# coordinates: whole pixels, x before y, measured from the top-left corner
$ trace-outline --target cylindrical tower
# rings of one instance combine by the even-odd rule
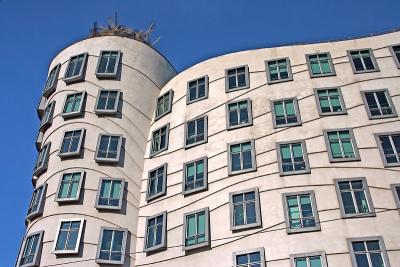
[[[18,259],[17,266],[94,266],[98,263],[118,263],[124,266],[134,266],[135,259],[136,235],[145,147],[156,99],[163,85],[177,73],[165,58],[149,45],[133,39],[115,35],[90,38],[74,43],[57,54],[50,64],[49,75],[38,110],[41,121],[40,131],[38,135],[37,146],[40,152],[34,171],[33,183],[36,189],[28,211],[26,235]]]
[[[180,73],[168,82],[161,91],[159,101],[170,97],[172,104],[167,113],[162,109],[150,129],[143,175],[139,216],[136,266],[209,266],[328,267],[349,267],[398,266],[400,261],[399,202],[400,197],[399,160],[400,145],[399,136],[400,125],[397,113],[400,108],[399,87],[400,33],[394,32],[365,38],[303,45],[294,45],[238,52],[210,59],[193,66]]]

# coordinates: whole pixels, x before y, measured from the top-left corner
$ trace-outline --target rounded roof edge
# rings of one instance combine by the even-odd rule
[[[82,42],[90,39],[106,37],[113,37],[129,39],[143,44],[152,49],[162,57],[172,68],[175,72],[177,75],[178,73],[177,71],[171,62],[169,61],[167,57],[166,57],[160,52],[155,48],[144,42],[126,36],[114,35],[102,35],[100,36],[91,36],[74,41],[71,42],[62,48],[58,50],[54,56],[51,59],[48,65],[48,69],[50,66],[54,59],[55,58],[63,51],[72,46],[80,42]]]

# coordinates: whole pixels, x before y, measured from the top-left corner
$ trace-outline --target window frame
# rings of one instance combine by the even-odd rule
[[[61,143],[60,141],[60,146],[58,152],[58,156],[63,159],[64,158],[78,156],[81,154],[83,139],[85,135],[85,128],[78,128],[80,129],[68,130],[64,130],[62,136]],[[79,131],[81,132],[78,143],[77,150],[72,152],[62,152],[62,149],[65,137],[65,134],[71,132],[77,132]]]
[[[400,47],[400,44],[397,44],[389,46],[389,50],[391,54],[391,55],[393,58],[398,69],[399,68],[400,70],[400,61],[398,59],[394,50],[394,47]]]
[[[379,152],[381,156],[382,161],[385,168],[388,167],[395,167],[400,166],[400,161],[396,163],[388,163],[386,159],[386,155],[384,153],[382,145],[380,140],[380,136],[385,136],[400,135],[400,131],[395,131],[393,132],[388,132],[378,133],[374,133],[374,135],[377,145]],[[393,146],[392,147],[393,149]],[[400,154],[400,151],[399,152]]]
[[[185,138],[185,149],[188,149],[195,146],[203,144],[208,142],[208,117],[207,115],[203,115],[186,121],[185,124],[184,132]],[[191,144],[187,144],[188,136],[188,124],[192,122],[195,122],[196,124],[196,130],[197,128],[197,121],[203,119],[204,121],[204,139],[200,141]]]
[[[121,97],[121,90],[119,89],[100,89],[102,90],[98,90],[98,91],[94,108],[94,113],[98,115],[113,115],[118,113],[119,102]],[[114,107],[112,110],[98,109],[98,105],[100,98],[100,94],[103,92],[117,92],[117,95]]]
[[[361,161],[361,159],[357,143],[356,142],[355,136],[352,128],[337,128],[333,129],[324,129],[323,132],[325,143],[327,150],[330,163],[343,162],[348,162]],[[333,158],[333,153],[332,153],[328,137],[328,133],[331,132],[338,132],[341,131],[349,131],[350,137],[351,139],[355,157],[353,158],[336,158],[338,159]]]
[[[355,177],[351,178],[338,178],[334,179],[335,189],[337,196],[338,199],[341,216],[342,219],[352,218],[369,217],[375,217],[376,215],[374,206],[367,181],[368,180],[364,177]],[[368,203],[369,211],[368,213],[364,213],[346,214],[345,212],[344,205],[339,186],[339,182],[350,182],[353,181],[362,181],[364,189],[365,197]],[[355,204],[354,199],[353,200],[353,204]]]
[[[265,60],[265,64],[267,77],[267,84],[269,85],[284,82],[293,81],[293,75],[291,67],[291,65],[289,57],[284,57],[280,58],[267,60]],[[288,78],[281,79],[275,80],[271,80],[271,76],[269,70],[269,66],[267,65],[271,62],[276,62],[280,60],[285,60],[287,65]]]
[[[100,178],[98,184],[98,186],[96,196],[95,206],[94,207],[98,210],[109,210],[120,211],[122,208],[122,203],[124,199],[125,185],[126,184],[125,179],[121,178],[101,177]],[[120,181],[121,183],[121,187],[120,196],[118,204],[118,206],[114,206],[100,205],[99,203],[101,188],[103,181],[106,181],[104,180],[115,181]]]
[[[33,173],[33,176],[38,176],[47,170],[50,154],[51,142],[47,142],[40,150],[36,161]],[[47,149],[43,152],[45,153],[44,158],[42,161],[42,164],[39,166],[37,166],[38,161],[44,149]]]
[[[83,111],[82,106],[83,108],[83,102],[85,101],[86,95],[86,91],[81,91],[79,92],[75,92],[67,94],[66,95],[64,99],[64,102],[62,110],[60,115],[61,115],[62,118],[65,119],[82,115]],[[82,94],[81,98],[81,102],[80,102],[78,111],[75,111],[66,113],[65,110],[65,109],[67,102],[68,97],[72,95],[76,95],[78,94]]]
[[[378,65],[374,54],[372,49],[370,48],[365,48],[363,49],[357,49],[347,50],[347,55],[351,65],[353,72],[353,74],[358,74],[375,72],[379,72],[380,70]],[[367,50],[368,50],[371,58],[372,63],[373,63],[375,68],[370,70],[363,70],[357,71],[355,67],[353,59],[351,55],[352,52],[357,52],[364,51]]]
[[[385,267],[391,267],[387,253],[387,252],[384,241],[382,236],[370,236],[368,237],[348,238],[346,239],[352,264],[353,267],[358,267],[358,266],[352,244],[354,242],[355,242],[378,241],[379,243],[380,249],[382,253],[382,257],[385,265]]]
[[[128,229],[124,228],[108,227],[102,227],[101,226],[100,231],[99,239],[97,247],[96,254],[95,262],[99,264],[120,264],[120,265],[124,264],[125,259],[126,255],[125,255],[128,237]],[[121,260],[117,261],[118,260],[109,260],[101,259],[99,258],[100,254],[102,241],[103,237],[103,234],[105,230],[114,231],[119,231],[124,233],[124,235],[121,246]],[[112,243],[111,246],[113,245]]]
[[[316,100],[319,117],[332,116],[339,115],[343,115],[347,114],[347,110],[344,99],[342,93],[341,88],[339,87],[323,87],[319,88],[314,88],[314,95]],[[318,94],[318,91],[325,90],[330,90],[332,89],[336,89],[338,93],[339,99],[341,103],[342,109],[342,111],[340,111],[322,112],[322,109],[320,101]]]
[[[298,126],[302,125],[302,123],[298,101],[296,97],[288,97],[290,98],[285,98],[273,100],[270,100],[271,114],[272,114],[273,126],[274,129],[281,128],[285,127]],[[274,105],[277,102],[282,102],[287,101],[289,100],[293,100],[294,106],[294,107],[296,114],[297,122],[293,123],[284,124],[280,125],[277,125],[276,119],[276,115]]]
[[[330,52],[319,52],[317,53],[313,53],[307,54],[305,55],[309,72],[310,76],[310,78],[327,77],[332,76],[336,76],[336,73],[332,58]],[[327,54],[328,59],[330,67],[332,71],[331,73],[319,74],[313,74],[312,70],[310,57],[313,56],[318,56],[318,57],[322,54]]]
[[[42,116],[39,128],[40,131],[44,131],[52,125],[54,112],[55,106],[55,102],[54,100],[47,104],[43,112],[43,116]],[[47,120],[45,120],[46,118],[45,119],[46,109],[49,108],[50,110],[48,114],[49,114]]]
[[[65,72],[64,74],[63,81],[67,84],[69,84],[75,82],[84,80],[84,76],[86,71],[87,60],[88,58],[88,54],[89,53],[86,52],[82,53],[71,56],[70,57],[66,66]],[[81,56],[82,55],[83,55],[83,59],[81,68],[78,75],[72,76],[70,77],[66,77],[70,63],[72,58]]]
[[[76,202],[80,200],[80,196],[84,179],[85,179],[86,172],[83,170],[76,170],[78,171],[73,171],[63,172],[60,176],[59,182],[58,183],[57,190],[55,196],[55,202],[62,203]],[[62,181],[64,175],[72,174],[72,175],[76,173],[80,173],[80,179],[79,184],[77,189],[77,193],[75,198],[59,198],[58,196],[61,189]]]
[[[307,149],[305,140],[296,140],[292,141],[276,142],[276,148],[278,160],[278,164],[279,172],[280,176],[284,176],[300,174],[307,174],[311,173],[311,170],[309,162]],[[305,166],[304,170],[284,172],[282,166],[282,157],[280,149],[281,144],[282,145],[290,145],[297,144],[300,143],[301,145],[303,156]]]
[[[393,102],[392,103],[392,98],[388,89],[386,88],[382,89],[366,90],[360,91],[362,97],[363,103],[367,113],[368,117],[370,120],[377,119],[390,118],[399,116],[397,114],[397,113],[396,109]],[[377,92],[384,92],[386,99],[388,102],[392,110],[392,114],[381,115],[377,115],[373,116],[370,111],[366,97],[366,93],[373,93],[375,94]],[[380,105],[380,103],[377,104]]]
[[[119,50],[101,50],[99,55],[97,64],[95,74],[97,78],[116,78],[121,57],[121,51]],[[99,70],[100,64],[102,57],[103,53],[107,53],[107,52],[111,53],[116,52],[118,53],[114,69],[114,72],[110,73],[100,73]]]
[[[31,199],[28,208],[28,212],[31,207],[33,199],[34,194],[41,188],[42,188],[41,193],[40,197],[39,195],[38,208],[35,210],[37,211],[32,211],[26,214],[26,220],[30,220],[30,221],[38,216],[42,215],[43,214],[44,206],[46,199],[47,186],[47,182],[44,182],[44,183],[37,187],[36,187],[32,193]]]
[[[246,63],[246,65],[242,65],[225,69],[225,92],[227,93],[250,88],[250,78],[249,67]],[[232,88],[230,90],[229,85],[229,79],[228,72],[231,70],[236,70],[244,67],[245,69],[245,81],[246,85],[238,87]]]
[[[41,96],[39,101],[37,105],[36,111],[39,118],[41,120],[46,106],[46,102],[47,98],[43,96]]]
[[[37,151],[40,151],[40,148],[42,144],[44,135],[44,132],[40,131],[38,131],[38,133],[36,137],[35,144],[35,148],[36,146]]]
[[[57,255],[76,254],[78,253],[80,246],[82,235],[83,230],[85,222],[85,218],[70,218],[68,219],[60,219],[58,225],[56,233],[53,244],[53,249],[52,253]],[[62,223],[67,222],[77,222],[79,221],[80,222],[80,226],[75,246],[75,248],[71,250],[56,250],[56,248],[58,240],[60,233]]]
[[[230,222],[230,229],[231,231],[235,231],[254,228],[256,227],[260,227],[262,224],[261,209],[259,193],[259,189],[256,187],[257,188],[252,188],[229,193],[229,200]],[[255,223],[239,225],[237,226],[234,225],[234,209],[233,196],[248,193],[250,192],[254,192],[255,194],[255,203],[256,221]]]
[[[151,135],[150,146],[150,152],[149,154],[150,158],[155,156],[155,155],[159,154],[164,151],[168,150],[169,142],[169,137],[170,123],[168,123],[152,131]],[[166,127],[165,143],[166,143],[164,148],[161,149],[154,152],[153,151],[153,137],[155,132],[160,131],[161,131],[163,127]]]
[[[118,163],[120,160],[121,153],[122,147],[123,135],[121,134],[114,134],[104,133],[100,133],[98,139],[95,153],[94,158],[97,163]],[[118,139],[117,152],[117,157],[115,158],[104,158],[98,157],[98,152],[100,145],[101,137],[103,136],[116,137],[120,138]]]
[[[198,210],[188,212],[183,215],[183,230],[182,249],[183,251],[187,251],[194,250],[199,248],[208,247],[211,245],[210,234],[210,222],[209,209],[210,208],[206,207],[205,208],[197,209]],[[206,213],[205,214],[205,233],[204,231],[205,237],[205,241],[201,243],[189,246],[186,246],[186,237],[187,219],[186,221],[187,216],[193,215],[202,212]]]
[[[47,98],[48,97],[55,91],[58,83],[59,72],[61,67],[61,64],[59,63],[55,66],[54,66],[48,74],[46,81],[46,83],[43,90],[42,95]],[[49,85],[47,85],[49,77],[53,70],[55,70],[55,74],[53,82]]]
[[[152,200],[162,196],[166,194],[167,184],[166,186],[167,181],[167,177],[168,163],[165,163],[161,165],[148,171],[146,191],[146,201],[148,202]],[[164,168],[163,173],[163,186],[161,192],[155,194],[150,196],[149,190],[150,188],[150,174],[155,171],[157,171],[161,168]]]
[[[32,232],[32,233],[25,235],[24,239],[20,248],[17,264],[16,266],[21,267],[28,267],[39,266],[40,257],[39,254],[41,254],[44,231],[42,230],[40,231]],[[31,263],[23,264],[22,265],[20,264],[22,256],[24,252],[27,240],[29,238],[36,235],[39,235],[38,240],[38,244],[35,251],[34,256],[34,257]]]
[[[256,154],[255,147],[255,140],[253,139],[248,139],[246,140],[238,141],[230,143],[227,144],[227,150],[228,156],[227,154],[228,168],[228,176],[232,176],[234,175],[241,174],[249,172],[252,172],[257,170]],[[252,168],[238,170],[236,171],[232,171],[232,165],[231,167],[232,160],[231,149],[230,151],[231,146],[239,144],[248,143],[246,142],[250,142],[251,143],[252,151]]]
[[[397,209],[399,209],[399,213],[400,211],[400,194],[397,194],[396,188],[400,188],[400,183],[396,183],[394,184],[390,184],[391,189],[393,193]]]
[[[167,224],[167,211],[164,211],[157,214],[150,216],[146,217],[145,227],[144,244],[143,251],[147,253],[157,251],[166,248],[166,244]],[[147,234],[148,224],[149,220],[157,218],[157,217],[162,216],[163,224],[163,228],[161,234],[161,243],[152,247],[147,248],[147,244],[148,232]]]
[[[302,253],[292,254],[290,255],[290,259],[291,267],[296,267],[296,265],[295,260],[298,258],[307,258],[311,257],[320,256],[321,258],[322,267],[328,267],[327,262],[326,254],[325,251],[314,251],[316,252]]]
[[[230,101],[225,104],[226,118],[226,129],[228,130],[232,130],[253,125],[252,105],[252,102],[250,98],[244,98],[246,99],[236,100]],[[231,126],[230,124],[229,117],[230,112],[229,111],[229,105],[234,104],[236,104],[240,102],[243,102],[246,101],[248,106],[247,110],[249,121],[249,122],[241,124]]]
[[[209,79],[208,75],[205,75],[192,80],[191,80],[187,82],[186,100],[186,104],[189,105],[191,104],[208,98],[209,90]],[[204,78],[205,80],[205,95],[202,97],[197,98],[193,100],[190,100],[190,86],[189,88],[190,83],[197,81]],[[198,87],[197,88],[198,90]]]
[[[208,157],[206,156],[204,157],[198,158],[194,160],[188,162],[184,162],[183,165],[183,176],[182,189],[182,193],[184,196],[201,191],[209,189],[208,188]],[[185,189],[187,177],[187,165],[191,164],[195,164],[203,159],[203,176],[204,185],[190,190]]]
[[[246,250],[238,251],[232,253],[233,263],[233,267],[237,267],[238,266],[237,261],[237,256],[259,252],[260,254],[260,259],[261,263],[260,267],[266,267],[265,252],[265,251],[264,247],[260,247],[258,248],[250,249]]]
[[[291,192],[283,193],[282,196],[284,210],[285,220],[286,230],[287,234],[294,234],[299,233],[310,232],[321,231],[321,227],[319,218],[319,214],[316,202],[315,194],[314,190],[306,190],[308,191],[303,191]],[[287,197],[294,196],[299,196],[302,195],[309,195],[311,199],[311,204],[313,212],[314,217],[315,225],[314,227],[305,227],[297,229],[292,229],[290,226],[289,210],[288,205]]]
[[[158,97],[157,97],[155,105],[154,122],[158,120],[168,114],[171,113],[172,109],[173,100],[174,92],[171,88],[170,90],[169,90]],[[169,98],[169,101],[168,110],[161,114],[157,115],[158,103],[158,102],[160,98],[164,98],[167,94]]]

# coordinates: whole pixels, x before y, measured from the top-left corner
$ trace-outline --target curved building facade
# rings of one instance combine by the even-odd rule
[[[400,205],[400,125],[398,117],[400,106],[400,31],[364,38],[332,42],[259,49],[233,53],[206,60],[176,74],[172,66],[152,48],[135,40],[114,36],[96,37],[79,42],[63,50],[51,63],[49,77],[38,111],[42,119],[37,145],[40,151],[33,178],[35,190],[28,212],[27,228],[16,266],[93,266],[113,264],[127,266],[201,266],[382,267],[398,266],[400,259],[399,209]]]

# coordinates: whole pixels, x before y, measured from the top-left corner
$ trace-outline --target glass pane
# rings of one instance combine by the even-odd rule
[[[113,185],[111,189],[111,194],[110,194],[112,198],[119,198],[121,191],[121,182],[119,181],[114,181]]]
[[[247,152],[243,152],[243,169],[253,168],[252,167],[252,160],[251,151],[245,151]]]
[[[275,115],[278,116],[283,116],[284,114],[283,103],[281,102],[275,102],[274,105]]]
[[[382,254],[380,253],[372,253],[370,254],[371,258],[372,267],[385,267],[384,262],[382,256]]]
[[[245,254],[241,255],[237,255],[236,257],[236,261],[237,265],[246,264],[248,263],[248,254]]]
[[[379,241],[367,241],[366,244],[369,251],[374,250],[380,250],[380,248]]]
[[[103,179],[101,188],[100,193],[100,197],[108,197],[110,195],[111,185],[111,181],[109,180],[104,180]]]
[[[353,201],[353,199],[350,192],[341,192],[341,195],[345,212],[347,214],[351,214],[356,213],[355,207]]]
[[[196,233],[196,219],[194,215],[190,215],[188,216],[187,217],[187,227],[186,232],[187,237],[194,236]]]
[[[322,267],[321,257],[319,256],[315,257],[310,257],[310,267]]]
[[[364,243],[365,242],[352,242],[352,246],[354,251],[357,252],[362,251],[366,251],[366,249]]]
[[[68,242],[66,249],[69,250],[74,250],[77,244],[78,234],[78,230],[74,230],[70,231],[70,234]]]
[[[254,202],[248,203],[246,205],[247,224],[251,224],[256,222],[256,214],[255,203]]]
[[[103,233],[101,245],[101,250],[110,250],[111,246],[111,242],[113,233],[113,231],[109,230],[103,230]]]
[[[198,214],[198,228],[197,233],[200,234],[204,234],[205,232],[206,225],[205,218],[205,213],[203,212]]]
[[[314,75],[321,74],[321,72],[318,62],[311,62],[311,68],[312,72]]]
[[[299,259],[295,259],[295,267],[308,267],[307,264],[307,259],[305,258],[297,258]]]
[[[357,267],[371,267],[368,262],[368,259],[366,254],[356,254],[355,257],[356,257]]]
[[[112,251],[122,251],[122,245],[124,236],[124,232],[120,231],[114,231],[114,238],[112,246]]]
[[[239,205],[234,205],[234,225],[243,225],[244,223],[244,212],[243,205],[241,204]]]
[[[364,191],[358,191],[354,192],[354,193],[358,209],[360,213],[368,213],[369,211],[368,202],[367,204],[367,199],[366,199]]]
[[[295,115],[294,102],[292,101],[285,101],[285,104],[287,115]]]
[[[106,66],[107,64],[108,54],[106,53],[102,53],[102,57],[100,58],[100,62],[98,72],[101,73],[105,73]]]

